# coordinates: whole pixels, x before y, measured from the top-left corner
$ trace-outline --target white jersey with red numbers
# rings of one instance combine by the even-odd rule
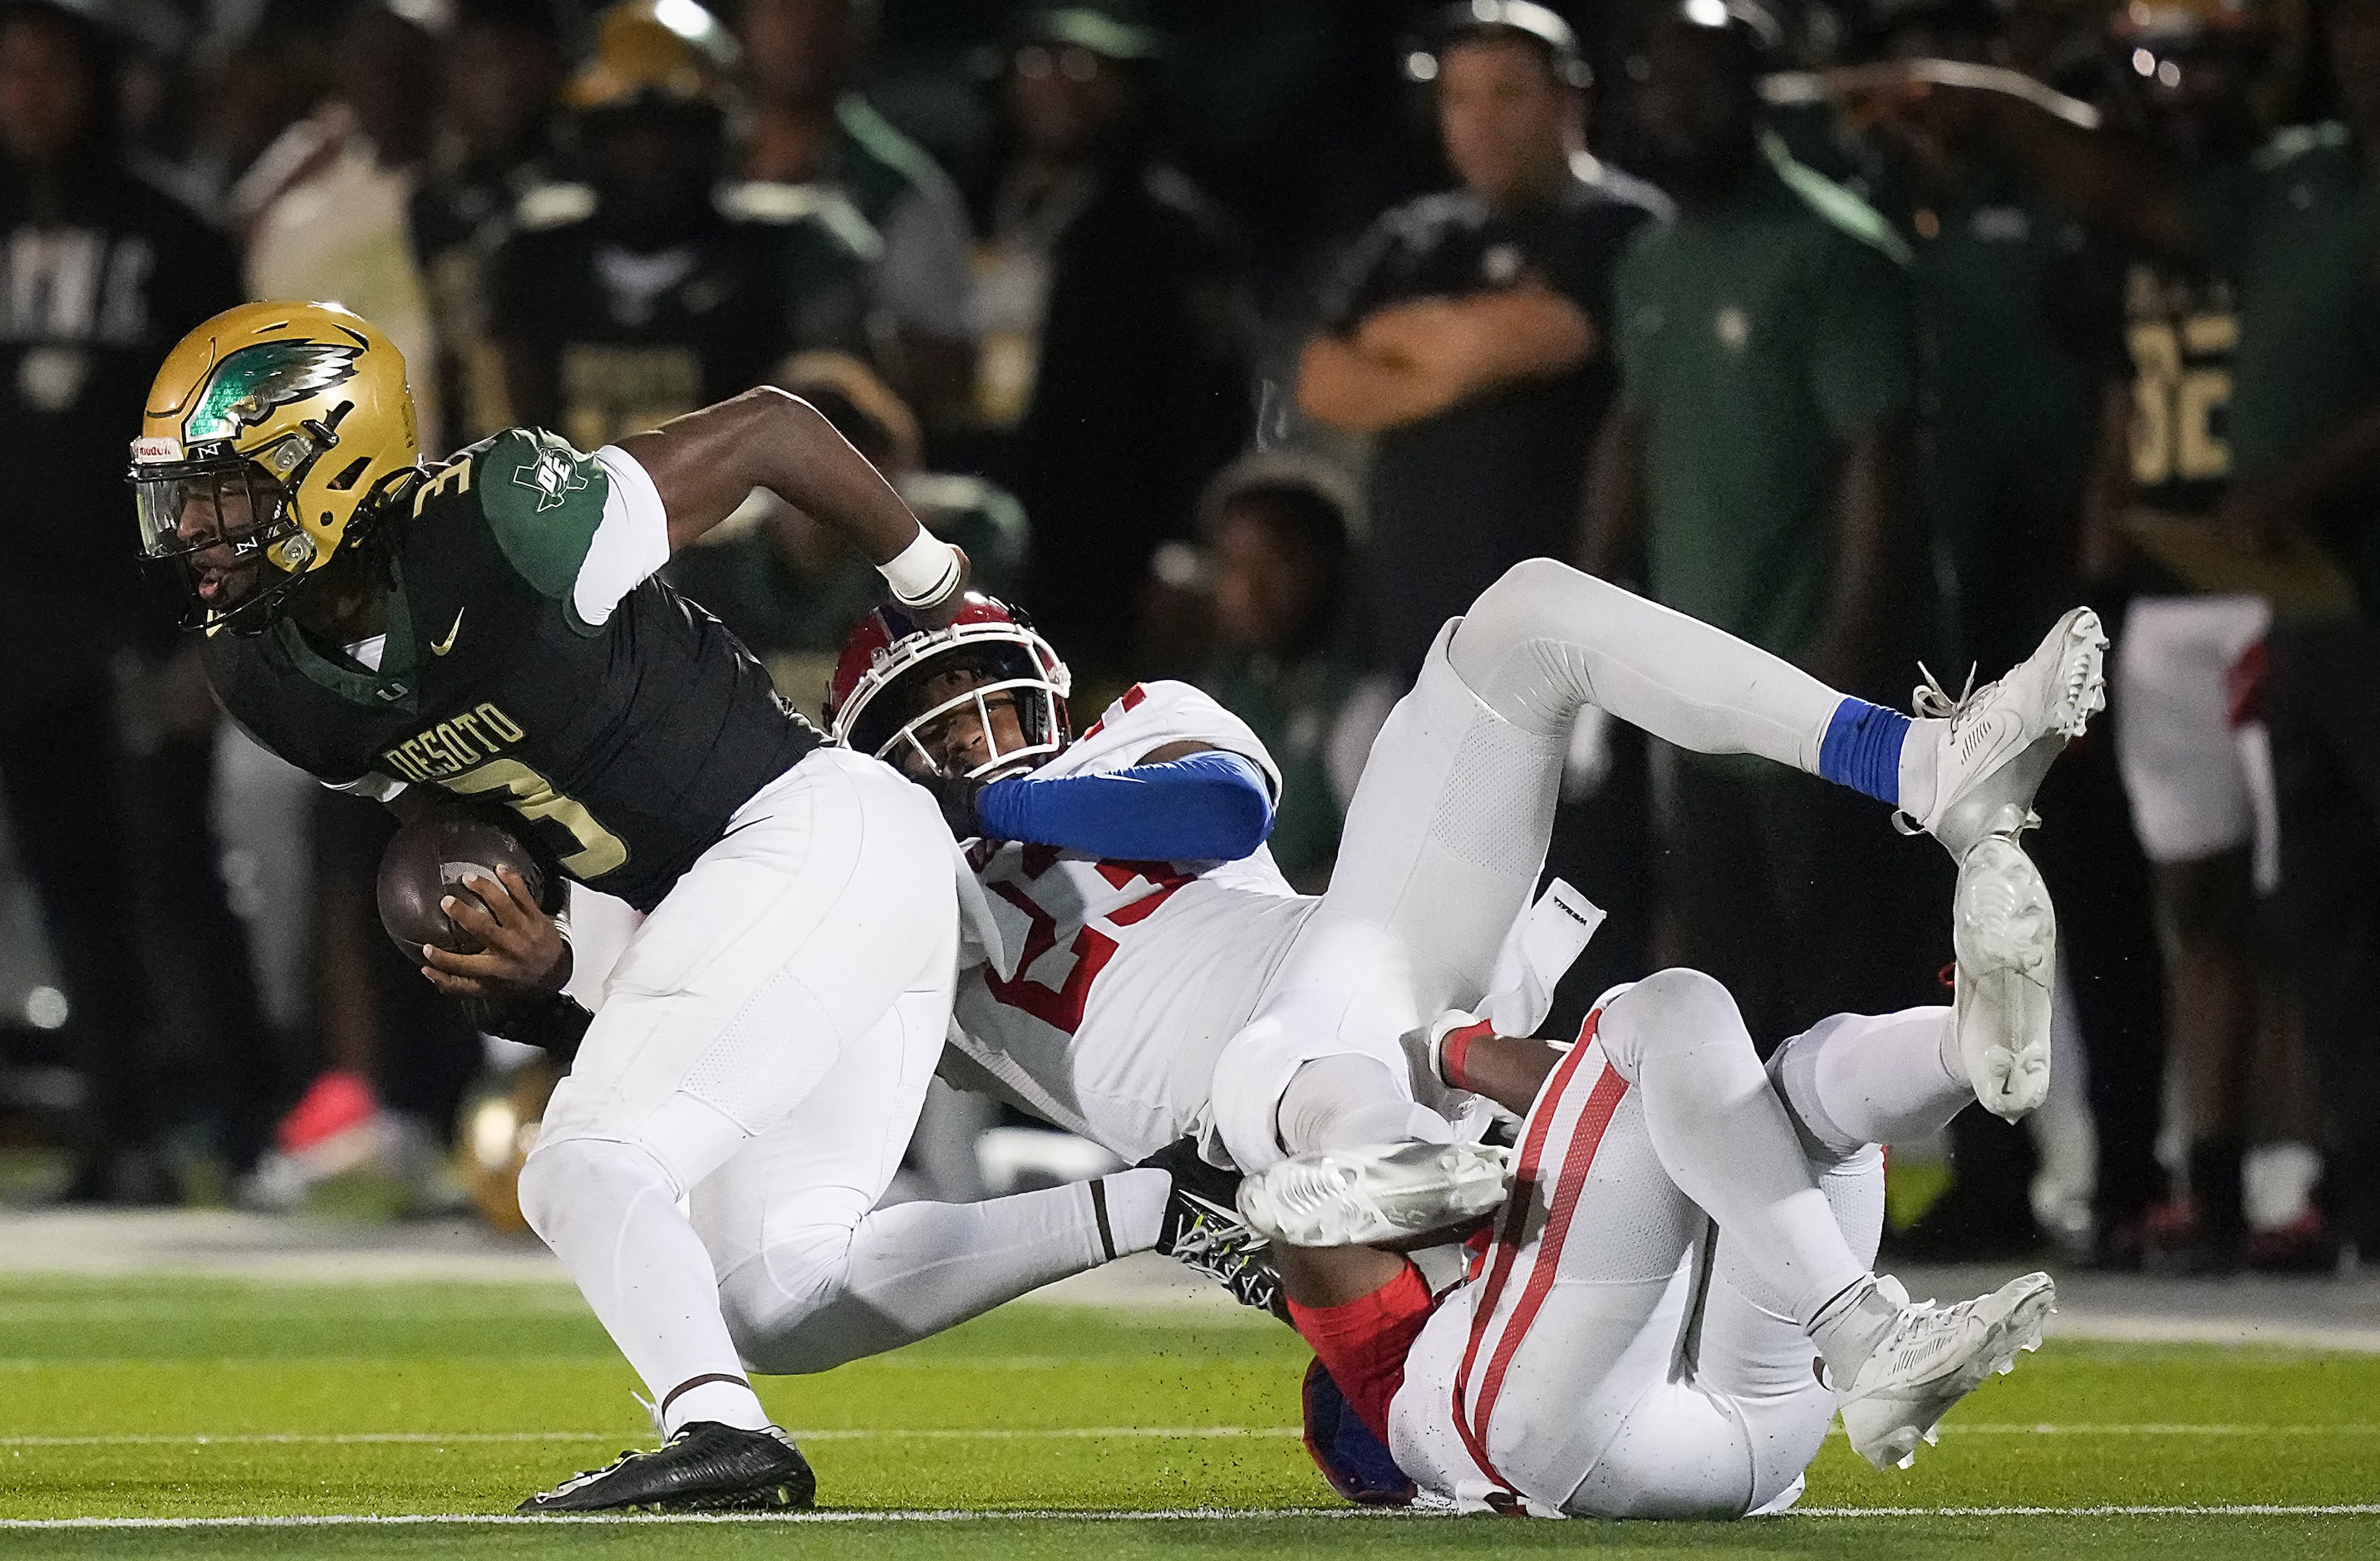
[[[1037,1113],[1133,1161],[1205,1126],[1216,1054],[1245,1023],[1296,933],[1318,901],[1294,894],[1265,848],[1234,861],[1117,861],[1040,845],[975,842],[966,849],[996,932],[981,963],[961,973],[951,1044]],[[1193,740],[1256,762],[1277,795],[1281,774],[1253,729],[1190,685],[1161,681],[1134,686],[1074,743],[1033,773],[1036,779],[1123,771],[1165,745]]]

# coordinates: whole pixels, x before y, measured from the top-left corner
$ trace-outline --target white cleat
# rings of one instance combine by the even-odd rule
[[[1890,1276],[1878,1278],[1878,1291],[1900,1304],[1900,1311],[1846,1385],[1838,1384],[1837,1398],[1844,1427],[1854,1450],[1877,1469],[1910,1466],[1919,1443],[1934,1444],[1939,1421],[1957,1402],[1992,1375],[2012,1372],[2017,1352],[2037,1349],[2045,1320],[2054,1309],[2055,1285],[2048,1274],[2035,1272],[2010,1282],[1990,1295],[1944,1307],[1929,1302],[1907,1303],[1905,1290]]]
[[[1379,1243],[1460,1225],[1493,1211],[1510,1191],[1512,1151],[1489,1144],[1410,1142],[1314,1152],[1293,1157],[1242,1181],[1237,1195],[1238,1211],[1253,1230],[1292,1246],[1320,1248]]]
[[[2043,1104],[2051,1078],[2051,1031],[2057,939],[2056,914],[2039,871],[2011,837],[1988,834],[1969,850],[1960,868],[1953,900],[1955,970],[1954,1023],[1968,1079],[1985,1109],[2013,1122]]]
[[[1931,677],[1914,692],[1913,705],[1919,717],[1936,719],[1933,794],[1917,809],[1903,808],[1904,830],[1930,833],[1960,861],[1975,843],[1990,833],[2012,834],[2033,823],[2030,805],[2042,779],[2068,740],[2083,734],[2089,717],[2106,706],[2103,653],[2108,642],[2096,614],[2085,606],[2068,611],[2033,655],[1998,681],[1952,700]]]

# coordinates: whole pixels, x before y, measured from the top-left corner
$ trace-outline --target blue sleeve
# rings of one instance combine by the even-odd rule
[[[993,781],[977,796],[978,815],[986,836],[1070,848],[1109,859],[1178,861],[1232,860],[1251,855],[1265,842],[1273,823],[1273,804],[1266,776],[1252,761],[1237,753],[1206,750],[1174,761],[1100,774],[1036,779],[1029,774]]]

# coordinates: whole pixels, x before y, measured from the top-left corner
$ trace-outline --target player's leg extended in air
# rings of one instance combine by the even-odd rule
[[[1838,695],[1730,637],[1554,564],[1518,568],[1454,628],[1374,752],[1332,894],[1290,954],[1284,979],[1214,1072],[1213,1106],[1226,1143],[1261,1165],[1295,1148],[1443,1141],[1451,1131],[1416,1095],[1399,1038],[1454,999],[1475,1000],[1541,860],[1563,731],[1591,690],[1625,717],[1701,748],[1746,750],[1868,785],[1970,846],[1955,817],[2022,811],[2039,771],[2096,700],[2096,633],[2086,616],[2070,617],[2034,660],[1952,718],[1911,722]],[[914,1204],[868,1216],[853,1241],[849,1213],[819,1215],[800,1177],[761,1175],[776,1150],[759,1152],[696,1197],[746,1358],[768,1371],[818,1370],[922,1335],[1046,1280],[1152,1244],[1186,1257],[1220,1236],[1220,1275],[1261,1304],[1250,1246],[1220,1225],[1192,1156],[1176,1154],[1170,1183],[1152,1170],[975,1209]],[[836,720],[936,790],[961,835],[997,833],[974,816],[987,784],[1007,791],[1002,813],[1031,812],[1031,840],[1099,857],[1208,858],[1251,852],[1260,837],[1166,842],[1191,815],[1167,756],[1213,742],[1159,744],[1125,777],[1079,773],[1045,780],[1029,761],[1068,750],[1060,705],[1041,697],[1055,654],[987,602],[949,642],[892,626],[846,653]],[[2010,1018],[2046,1017],[2047,948],[2006,933],[2014,919],[2047,916],[2031,865],[2002,839],[1994,853],[1974,853],[1960,894],[1962,954],[1998,936],[2007,947],[1961,989],[1976,1076],[2039,1087],[2046,1052],[2008,1044]],[[1395,1188],[1366,1178],[1403,1228],[1502,1198],[1502,1164],[1475,1156],[1415,1165]],[[1985,715],[1997,743],[1958,745],[1953,734]],[[1100,1042],[1174,1050],[1177,1038],[1156,1033]],[[1095,813],[1055,806],[1071,787],[1094,792]],[[788,1166],[806,1153],[791,1127],[782,1140]],[[1157,819],[1119,817],[1118,799],[1139,803]],[[1073,1079],[1038,1080],[1062,1096]],[[1349,1235],[1306,1227],[1305,1240]],[[863,704],[880,681],[881,709]]]
[[[1451,1138],[1444,1120],[1418,1102],[1397,1039],[1449,1008],[1474,1006],[1488,990],[1502,941],[1533,892],[1548,844],[1567,736],[1580,707],[1591,702],[1658,737],[1702,753],[1752,753],[1864,792],[1934,835],[1963,867],[1980,848],[1996,859],[2029,819],[2032,795],[2055,755],[2103,702],[2100,626],[2088,608],[2067,613],[2025,664],[1956,702],[1927,689],[1916,720],[1835,692],[1789,664],[1730,635],[1548,559],[1514,567],[1446,629],[1380,735],[1349,811],[1332,884],[1251,1023],[1221,1054],[1214,1082],[1216,1123],[1241,1168],[1257,1172],[1291,1153]],[[2023,979],[1980,978],[1961,1002],[1978,1010],[1968,1044],[1988,1059],[1978,1094],[2003,1116],[2031,1109],[2046,1087],[2046,1030],[2020,1023],[2010,1004],[2046,1002],[2046,970]],[[1439,1155],[1411,1155],[1400,1209],[1330,1230],[1259,1204],[1248,1212],[1269,1234],[1302,1245],[1376,1238],[1427,1211],[1450,1215],[1494,1189],[1475,1152],[1457,1146]],[[1980,940],[2025,907],[2012,902],[1961,935]],[[2026,874],[2003,863],[1992,881]]]
[[[1356,1499],[1396,1501],[1416,1486],[1466,1504],[1600,1517],[1734,1517],[1789,1506],[1838,1411],[1856,1450],[1880,1467],[1905,1461],[1955,1402],[2035,1342],[2055,1292],[2040,1274],[1950,1307],[1911,1302],[1895,1280],[1870,1272],[1884,1208],[1881,1142],[1935,1130],[1977,1093],[1966,1078],[1957,1010],[1935,1006],[1879,1017],[1836,1016],[1787,1043],[1764,1071],[1729,994],[1699,972],[1670,970],[1608,996],[1572,1051],[1464,1031],[1440,1054],[1451,1081],[1525,1110],[1515,1183],[1471,1278],[1436,1301],[1406,1259],[1375,1248],[1284,1249],[1278,1256],[1295,1321],[1324,1367],[1308,1378],[1309,1445],[1334,1485]],[[1311,1174],[1341,1154],[1285,1162],[1257,1180],[1318,1203],[1346,1191],[1339,1178]]]

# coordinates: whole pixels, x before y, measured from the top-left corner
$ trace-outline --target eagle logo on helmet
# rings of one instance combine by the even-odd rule
[[[264,422],[273,409],[344,383],[354,376],[361,349],[353,346],[295,339],[260,343],[238,349],[225,358],[186,421],[183,438],[191,445],[237,437],[240,430]]]

